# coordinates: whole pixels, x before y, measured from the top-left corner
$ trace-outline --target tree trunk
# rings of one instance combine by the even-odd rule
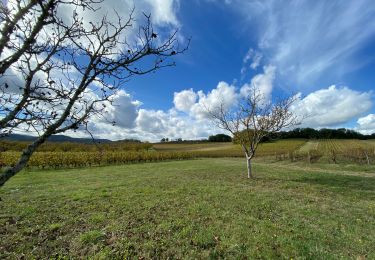
[[[364,152],[366,159],[368,165],[370,165],[370,162],[368,154],[366,150]]]
[[[45,140],[49,137],[46,135],[42,135],[25,149],[23,151],[21,156],[17,163],[12,167],[7,168],[4,172],[0,174],[0,187],[2,187],[9,179],[15,175],[25,167],[29,160],[31,156],[34,152],[41,144],[45,142]]]
[[[254,177],[252,173],[251,162],[251,158],[248,156],[246,156],[247,162],[247,166],[248,174],[247,176],[249,179]]]

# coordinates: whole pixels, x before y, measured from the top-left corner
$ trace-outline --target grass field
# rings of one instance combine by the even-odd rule
[[[236,152],[243,155],[240,145],[231,143],[215,143],[207,142],[205,143],[195,143],[191,144],[179,143],[159,143],[153,144],[153,148],[157,151],[170,151],[201,152],[220,152],[224,157],[227,152],[228,154]],[[262,155],[272,155],[276,153],[286,153],[290,151],[294,151],[298,149],[306,143],[306,140],[300,139],[291,139],[287,140],[280,140],[272,142],[261,143],[257,151],[257,154]]]
[[[311,165],[286,162],[272,163],[256,162],[254,169],[257,179],[250,181],[245,178],[245,161],[240,159],[227,158],[223,159],[204,159],[65,170],[23,172],[6,184],[0,191],[0,258],[47,258],[70,257],[123,258],[127,257],[154,258],[253,258],[324,259],[375,259],[375,166]]]
[[[208,142],[206,143],[195,143],[191,144],[179,143],[159,143],[153,144],[154,151],[163,152],[189,152],[194,153],[198,155],[197,157],[244,157],[244,154],[240,145],[231,143],[212,143]],[[301,147],[305,145],[307,141],[303,139],[290,139],[288,140],[279,140],[271,142],[260,143],[256,153],[256,157],[273,156],[283,154],[287,154],[291,152],[298,151]]]
[[[230,150],[237,150],[241,151],[239,146],[234,144],[230,142],[204,142],[200,143],[157,143],[153,144],[153,148],[157,151],[210,151],[215,150],[213,151]]]

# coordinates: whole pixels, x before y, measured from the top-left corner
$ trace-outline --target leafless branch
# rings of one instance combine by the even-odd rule
[[[295,95],[285,98],[281,98],[273,103],[265,98],[263,94],[256,88],[252,88],[246,98],[242,99],[235,110],[231,109],[225,109],[222,102],[219,107],[208,110],[210,116],[216,124],[220,128],[230,132],[239,143],[244,151],[248,165],[248,176],[249,178],[253,177],[251,170],[251,160],[255,155],[259,144],[263,138],[274,133],[286,128],[299,124],[301,119],[296,116],[291,110],[291,107],[296,100],[296,96]]]
[[[112,104],[114,95],[131,77],[147,74],[176,64],[170,58],[187,50],[189,44],[180,47],[177,38],[177,31],[173,31],[166,39],[159,37],[152,24],[150,15],[144,15],[144,23],[139,28],[135,41],[128,41],[127,32],[134,30],[134,7],[126,19],[117,13],[115,18],[104,16],[97,21],[86,24],[77,12],[78,8],[85,8],[95,11],[103,0],[50,0],[46,1],[31,0],[20,1],[15,5],[1,5],[0,12],[2,22],[0,44],[0,135],[6,135],[17,129],[38,132],[39,138],[25,149],[16,165],[0,176],[0,186],[25,166],[31,155],[49,136],[70,130],[85,129],[91,117],[103,115],[106,111],[106,106]],[[58,16],[58,10],[65,6],[73,7],[72,20],[68,22]]]

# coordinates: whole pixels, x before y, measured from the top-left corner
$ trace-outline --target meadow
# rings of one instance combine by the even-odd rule
[[[246,167],[240,147],[231,143],[191,143],[121,144],[116,148],[96,150],[89,146],[86,152],[71,144],[60,145],[59,149],[50,144],[34,154],[27,168],[4,185],[0,191],[0,259],[37,258],[94,258],[98,259],[151,258],[203,258],[268,259],[272,258],[293,259],[375,259],[375,188],[374,141],[344,140],[307,140],[298,139],[261,143],[254,164],[255,180],[249,180],[245,177]],[[10,149],[0,153],[0,162],[3,167],[13,164],[21,152],[9,144]]]
[[[239,158],[209,158],[202,159],[76,169],[24,171],[7,183],[0,191],[0,258],[115,258],[119,259],[128,258],[245,258],[322,259],[374,259],[375,229],[375,167],[371,166],[320,164],[309,165],[302,163],[256,161],[254,169],[257,177],[251,181],[245,179],[245,161]]]

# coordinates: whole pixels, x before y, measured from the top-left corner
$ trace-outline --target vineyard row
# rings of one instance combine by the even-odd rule
[[[223,157],[244,157],[241,151],[206,151],[184,152],[153,152],[147,151],[139,152],[129,151],[127,152],[38,152],[34,153],[27,165],[28,167],[45,169],[46,168],[58,168],[81,167],[120,164],[146,162],[153,162],[171,160],[181,160],[198,158],[203,157],[210,157],[214,158]],[[349,162],[363,164],[375,164],[375,150],[353,149],[342,153],[333,152],[328,154],[317,151],[302,152],[294,151],[284,152],[286,151],[272,152],[268,152],[264,151],[258,154],[259,157],[266,156],[279,160],[302,161],[306,161],[310,163],[314,163],[320,161],[327,161],[331,163]],[[20,152],[4,152],[0,154],[0,167],[13,166],[19,158]]]

